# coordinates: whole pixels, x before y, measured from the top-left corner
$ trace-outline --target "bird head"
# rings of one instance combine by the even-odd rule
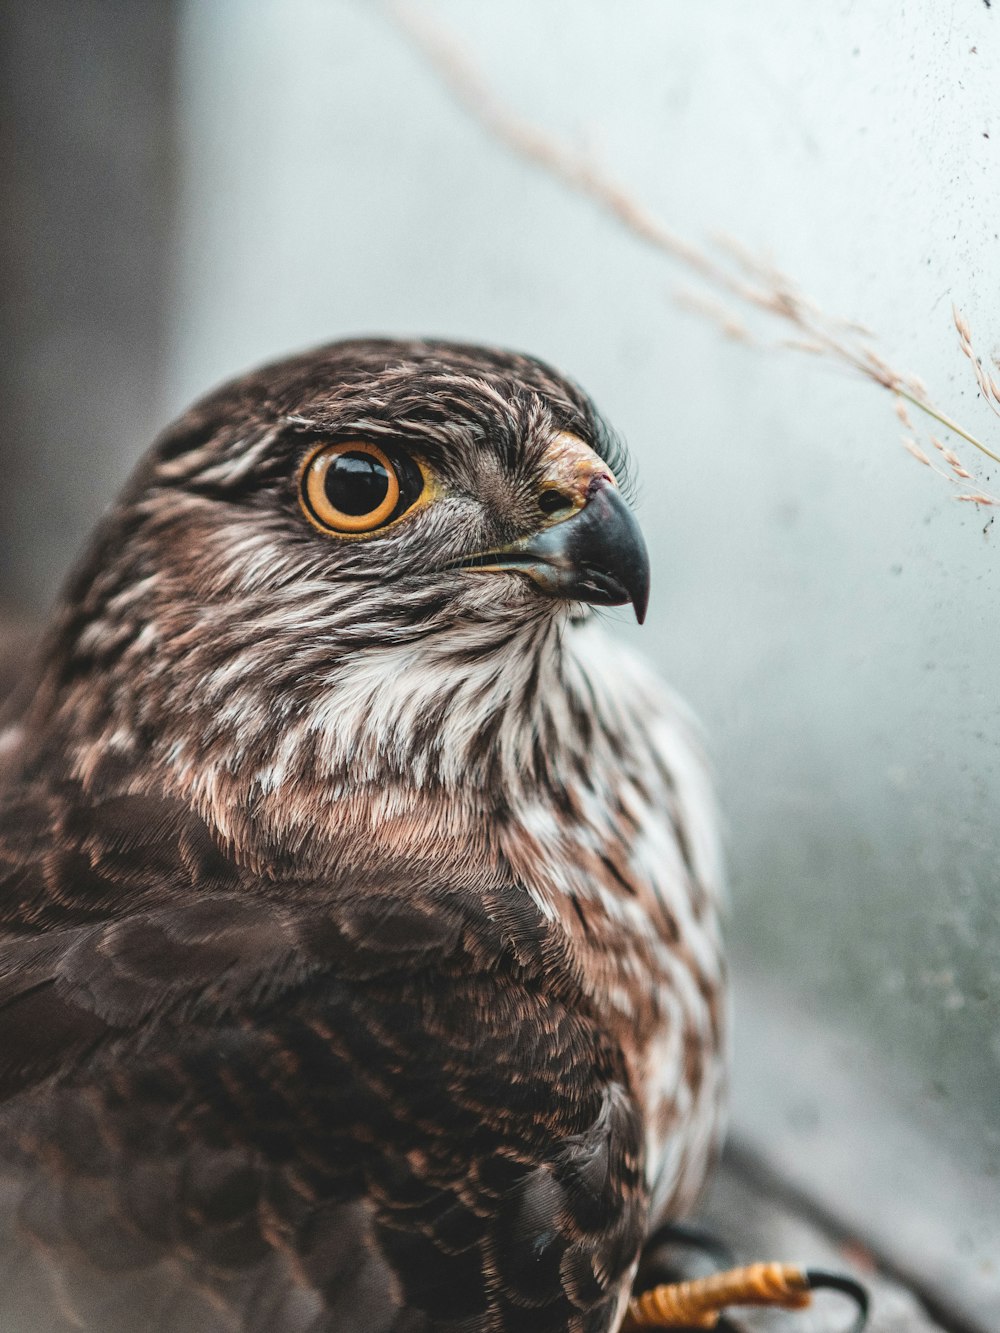
[[[387,768],[418,782],[447,771],[468,776],[469,744],[498,731],[497,717],[515,701],[536,738],[531,711],[544,653],[554,651],[568,619],[594,606],[630,603],[641,621],[648,596],[648,562],[642,536],[624,496],[624,452],[583,391],[538,360],[497,350],[444,343],[365,340],[340,343],[257,371],[204,398],[160,438],[100,530],[65,598],[35,701],[35,711],[70,739],[75,770],[90,775],[116,752],[185,771],[197,783],[208,769],[234,774],[252,766],[258,784],[279,784],[309,761],[358,780],[383,780]],[[447,746],[449,727],[465,746]]]
[[[199,530],[193,549],[209,546],[216,568],[203,570],[202,589],[227,582],[227,567],[242,587],[250,569],[256,586],[308,587],[321,609],[326,596],[348,608],[340,628],[363,634],[377,626],[420,633],[429,621],[552,616],[551,599],[609,606],[631,601],[641,622],[648,598],[648,561],[641,533],[621,492],[624,453],[584,393],[539,362],[490,349],[442,343],[347,342],[264,370],[226,387],[197,406],[161,440],[139,481],[155,526]]]

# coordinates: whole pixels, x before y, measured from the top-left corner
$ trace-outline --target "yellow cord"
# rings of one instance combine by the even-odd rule
[[[799,1309],[810,1305],[811,1295],[808,1279],[801,1269],[790,1265],[757,1263],[752,1265],[715,1274],[709,1277],[655,1287],[630,1300],[622,1332],[654,1328],[715,1328],[722,1311],[731,1306],[769,1306],[787,1309]]]

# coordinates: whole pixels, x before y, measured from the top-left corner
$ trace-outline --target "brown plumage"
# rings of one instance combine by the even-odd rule
[[[370,341],[343,343],[261,370],[206,397],[160,439],[101,528],[61,602],[42,650],[0,720],[0,1328],[27,1329],[415,1333],[596,1333],[618,1327],[644,1238],[656,1222],[691,1206],[717,1142],[723,1079],[722,990],[713,807],[685,714],[641,665],[602,635],[586,602],[645,602],[644,552],[619,491],[625,456],[583,392],[537,361],[488,348]],[[387,515],[368,531],[364,524],[370,494]]]

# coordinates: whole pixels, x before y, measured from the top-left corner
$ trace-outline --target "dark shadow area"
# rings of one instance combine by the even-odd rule
[[[153,429],[162,355],[174,183],[175,5],[168,0],[0,0],[0,327],[4,354],[0,363],[0,478],[0,602],[35,611],[48,601],[91,523],[95,506],[102,509]]]

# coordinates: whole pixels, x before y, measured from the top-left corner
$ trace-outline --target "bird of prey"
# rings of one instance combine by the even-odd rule
[[[720,1138],[726,1042],[716,826],[709,784],[688,714],[643,664],[599,625],[593,608],[630,602],[641,621],[649,589],[646,548],[627,500],[624,451],[583,391],[541,362],[520,354],[441,342],[340,342],[248,375],[205,397],[159,439],[98,531],[59,604],[41,650],[0,721],[0,1329],[182,1333],[601,1333],[621,1327],[645,1238],[695,1201]]]

